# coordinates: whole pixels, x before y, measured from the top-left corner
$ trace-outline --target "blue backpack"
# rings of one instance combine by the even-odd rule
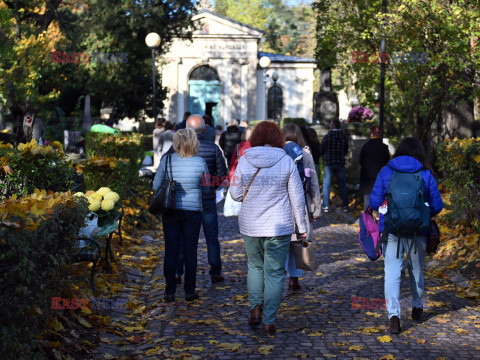
[[[385,229],[390,233],[398,237],[402,237],[413,238],[423,233],[429,229],[430,211],[429,206],[425,204],[425,187],[423,177],[421,171],[414,173],[406,173],[394,171],[389,183],[386,195],[388,203],[388,210],[385,216]]]
[[[302,150],[299,145],[292,141],[288,143],[284,146],[284,148],[285,152],[293,159],[296,165],[303,185],[305,184],[305,174],[303,160],[303,154]]]

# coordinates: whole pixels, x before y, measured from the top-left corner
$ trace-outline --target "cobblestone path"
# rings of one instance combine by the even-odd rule
[[[183,288],[177,289],[177,302],[168,305],[163,302],[164,287],[162,253],[158,265],[144,284],[145,294],[142,330],[123,335],[124,347],[106,345],[98,350],[98,358],[102,359],[105,352],[122,359],[293,359],[301,358],[324,359],[480,359],[480,306],[458,296],[451,285],[426,274],[425,310],[423,323],[414,323],[410,318],[408,274],[402,278],[402,335],[390,335],[387,330],[388,321],[386,311],[377,307],[383,296],[383,259],[371,263],[363,253],[357,241],[357,229],[349,216],[337,212],[321,216],[315,227],[315,236],[320,267],[316,272],[305,272],[300,282],[303,288],[299,293],[288,294],[286,280],[284,295],[276,322],[277,332],[276,336],[264,336],[260,327],[250,327],[247,323],[249,314],[246,279],[247,270],[245,250],[238,229],[237,219],[220,217],[222,257],[226,281],[216,285],[212,284],[209,277],[205,242],[202,233],[200,243],[197,287],[201,298],[193,303],[184,302]]]

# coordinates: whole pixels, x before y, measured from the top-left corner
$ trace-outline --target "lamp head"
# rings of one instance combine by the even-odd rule
[[[271,62],[270,58],[266,56],[264,56],[260,58],[259,63],[260,67],[264,68],[268,68],[266,67],[270,66]]]
[[[279,76],[278,72],[276,71],[274,71],[271,76],[272,76],[272,80],[275,82],[278,80]]]
[[[145,41],[148,47],[152,48],[156,48],[160,45],[161,39],[159,35],[157,33],[153,32],[151,33],[150,33],[146,36]]]

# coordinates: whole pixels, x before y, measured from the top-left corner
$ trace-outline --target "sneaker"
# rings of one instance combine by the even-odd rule
[[[330,211],[329,207],[322,207],[323,214],[324,213],[329,213]]]
[[[400,334],[401,330],[400,325],[400,321],[398,317],[396,316],[394,316],[390,318],[390,322],[389,331],[391,334]]]
[[[418,322],[421,321],[421,317],[423,312],[423,308],[412,308],[412,318],[413,320]]]
[[[199,295],[196,291],[194,294],[188,295],[185,296],[185,300],[189,302],[199,299]]]
[[[215,275],[211,275],[211,280],[213,284],[218,283],[224,281],[225,277],[220,274],[213,274]]]
[[[174,295],[170,295],[166,294],[164,298],[165,302],[170,303],[175,301],[175,297]]]

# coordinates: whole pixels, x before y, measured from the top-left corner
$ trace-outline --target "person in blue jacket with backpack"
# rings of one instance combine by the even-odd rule
[[[385,280],[384,289],[387,308],[390,325],[389,329],[390,333],[397,334],[401,332],[400,323],[400,289],[401,273],[403,266],[404,253],[406,253],[412,296],[412,319],[419,322],[423,311],[422,296],[424,289],[423,267],[425,258],[429,219],[443,210],[443,202],[426,155],[419,140],[409,137],[402,140],[393,157],[381,170],[377,177],[369,199],[370,208],[386,214],[380,216],[379,230],[382,234],[385,269]]]

